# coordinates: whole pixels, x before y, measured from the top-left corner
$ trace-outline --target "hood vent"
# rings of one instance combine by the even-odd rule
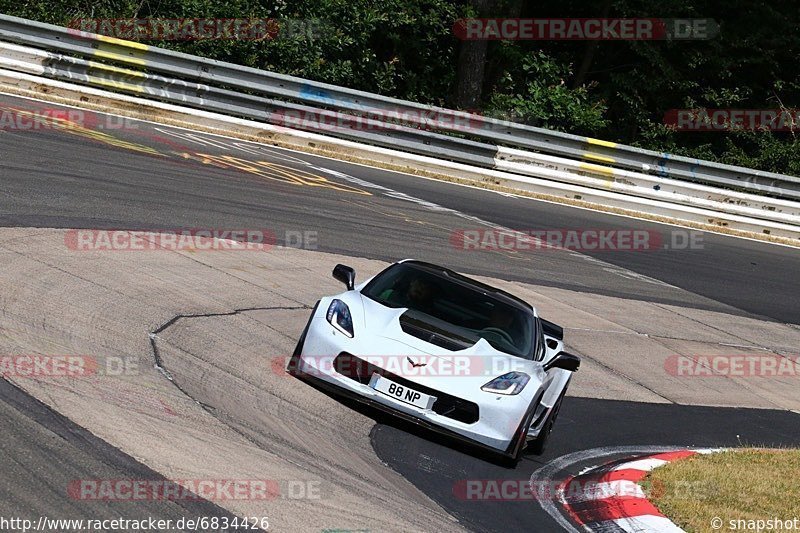
[[[400,323],[401,327],[404,333],[415,337],[429,343],[451,351],[457,351],[465,349],[468,345],[448,338],[433,332],[427,329],[414,324],[414,321],[401,316]]]

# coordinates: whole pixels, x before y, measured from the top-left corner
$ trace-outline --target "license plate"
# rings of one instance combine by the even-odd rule
[[[422,409],[430,409],[437,398],[433,396],[416,391],[410,388],[396,383],[378,374],[373,374],[369,385],[374,389],[389,396],[408,404],[410,404]]]

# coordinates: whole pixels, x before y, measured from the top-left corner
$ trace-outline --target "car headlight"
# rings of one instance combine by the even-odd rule
[[[349,308],[344,302],[338,299],[334,299],[331,303],[326,314],[327,321],[335,328],[346,335],[352,338],[354,334],[352,318]]]
[[[481,390],[492,393],[507,395],[515,395],[520,393],[524,388],[530,379],[530,375],[517,371],[507,373],[496,378],[481,387]]]

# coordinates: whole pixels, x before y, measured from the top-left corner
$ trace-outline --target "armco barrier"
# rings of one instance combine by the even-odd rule
[[[0,15],[0,68],[162,101],[356,142],[451,161],[513,175],[535,177],[626,196],[711,212],[719,216],[705,217],[706,223],[723,225],[734,218],[776,223],[784,228],[800,227],[800,178],[694,160],[435,107],[414,103],[174,52],[149,46],[7,16]],[[321,123],[336,123],[335,127],[320,129],[319,124],[308,123],[301,118],[312,114]],[[641,201],[641,211],[649,212],[648,202]],[[537,150],[508,149],[504,144]],[[766,226],[761,232],[772,233]]]
[[[575,178],[562,171],[543,168],[544,178],[529,177],[385,148],[262,123],[210,112],[73,84],[0,68],[0,87],[4,86],[14,92],[92,107],[142,118],[157,116],[158,120],[200,130],[266,140],[275,145],[418,174],[477,183],[490,183],[510,190],[525,191],[544,198],[591,206],[597,209],[618,210],[641,216],[698,223],[704,226],[713,225],[750,233],[765,233],[797,242],[798,226],[771,221],[720,213],[716,211],[636,197],[607,190],[594,189],[561,181]]]
[[[586,137],[572,135],[447,109],[415,103],[209,59],[201,58],[138,43],[130,42],[0,14],[0,40],[25,44],[33,47],[125,65],[176,78],[309,104],[319,108],[358,113],[376,113],[383,117],[398,115],[416,126],[450,132],[464,133],[458,125],[468,120],[472,126],[469,135],[491,141],[497,145],[508,145],[626,168],[655,175],[769,194],[778,197],[800,199],[800,178],[710,162],[637,148]],[[432,121],[428,117],[439,117]]]

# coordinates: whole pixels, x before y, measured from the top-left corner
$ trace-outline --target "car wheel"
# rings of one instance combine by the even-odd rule
[[[540,455],[544,453],[548,441],[561,407],[566,388],[560,395],[549,417],[537,438],[532,441],[528,446],[528,450],[535,455]]]
[[[501,464],[509,468],[515,468],[525,453],[527,445],[527,436],[535,411],[531,409],[525,420],[521,423],[513,440],[506,454],[501,457]]]
[[[307,334],[310,327],[311,322],[319,304],[319,300],[314,306],[308,321],[300,337],[288,364],[286,370],[290,375],[299,376],[304,373],[299,368],[299,364],[300,356],[302,352]]]

